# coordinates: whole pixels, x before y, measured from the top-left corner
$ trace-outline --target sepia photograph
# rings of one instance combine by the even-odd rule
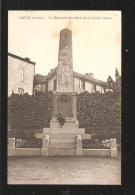
[[[122,79],[121,70],[122,66],[121,61],[121,39],[122,35],[121,28],[122,19],[121,15],[121,11],[78,11],[70,10],[44,11],[36,11],[24,10],[20,11],[10,10],[8,13],[8,129],[7,136],[8,134],[7,181],[8,184],[40,184],[44,185],[49,184],[56,185],[121,185],[121,77]]]

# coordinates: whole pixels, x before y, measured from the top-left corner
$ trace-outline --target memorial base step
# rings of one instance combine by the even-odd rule
[[[85,134],[85,129],[84,128],[80,128],[72,127],[73,128],[67,127],[64,127],[60,128],[43,128],[43,133],[46,134],[75,134],[73,135],[77,134],[75,135],[81,134]]]
[[[70,120],[66,122],[63,127],[74,128],[72,127],[78,128],[79,126],[79,124],[77,120],[76,121],[74,120]],[[52,120],[54,121],[50,121],[50,128],[60,128],[61,126],[57,120]]]
[[[75,137],[76,139],[76,135],[69,136],[68,134],[67,136],[63,135],[65,136],[59,135],[56,134],[54,137],[54,135],[50,135],[50,142],[58,142],[71,143],[75,143],[75,139],[76,141]]]
[[[67,143],[63,142],[50,142],[49,148],[56,148],[54,149],[58,148],[62,148],[60,149],[64,148],[65,149],[72,148],[72,149],[76,147],[75,143],[71,142],[65,142]]]
[[[76,150],[75,149],[67,148],[49,148],[49,156],[75,156],[76,152]]]

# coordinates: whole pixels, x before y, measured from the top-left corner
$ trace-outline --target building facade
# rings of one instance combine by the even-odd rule
[[[98,92],[103,93],[107,90],[108,90],[108,86],[107,82],[105,82],[98,80],[94,78],[92,73],[81,74],[73,71],[73,91],[77,93],[80,93],[84,91],[88,91],[90,93],[94,93],[98,91]],[[47,76],[42,75],[38,74],[35,75],[34,80],[34,94],[38,93],[36,92],[41,92],[45,93],[47,91],[56,91],[57,87],[57,66],[55,69],[51,70]]]
[[[22,94],[27,93],[30,95],[34,94],[33,93],[33,87],[35,71],[35,62],[30,61],[30,59],[28,58],[23,58],[13,54],[9,53],[8,54],[8,96],[9,96],[13,93]]]

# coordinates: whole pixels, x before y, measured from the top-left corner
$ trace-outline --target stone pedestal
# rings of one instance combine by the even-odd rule
[[[76,94],[73,92],[55,92],[54,95],[54,111],[53,113],[54,115],[60,112],[64,115],[66,116],[64,117],[75,117],[76,115]],[[64,109],[64,110],[61,109],[65,108]]]
[[[117,146],[116,139],[111,139],[110,146],[111,153],[111,157],[117,157]]]
[[[8,156],[14,156],[15,150],[15,138],[8,138]]]
[[[73,125],[78,126],[77,116],[76,112],[77,114],[77,103],[76,94],[73,92],[55,92],[53,96],[53,113],[52,120],[50,122],[50,127],[60,127],[60,126],[57,120],[57,117],[60,113],[66,120],[66,124],[75,124]]]
[[[50,136],[48,141],[47,144],[44,137],[43,140],[43,147],[42,151],[44,151],[44,155],[53,156],[70,156],[81,155],[82,153],[82,139],[81,135],[85,135],[85,129],[83,128],[79,128],[74,126],[72,127],[68,127],[68,123],[66,127],[65,125],[61,128],[52,127],[50,128],[44,128],[43,131],[43,136],[49,134],[49,136]],[[77,139],[78,134],[80,134],[80,135]]]
[[[77,135],[76,146],[76,156],[84,155],[83,154],[82,141],[82,139],[81,135]]]
[[[49,152],[49,140],[50,142],[49,138],[50,140],[50,135],[46,134],[45,135],[42,140],[43,144],[42,142],[42,148],[41,155],[44,156],[48,156]]]
[[[79,124],[77,118],[77,103],[76,94],[73,92],[55,92],[53,98],[53,112],[52,119],[50,122],[50,128],[44,128],[43,131],[43,142],[42,155],[49,156],[70,156],[81,155],[83,154],[82,143],[82,138],[85,134],[85,129],[83,128],[79,128]],[[57,116],[60,114],[64,117],[66,121],[63,126],[60,125],[58,121]],[[37,135],[38,138],[41,135]]]
[[[15,138],[8,138],[8,148],[11,149],[15,149]]]

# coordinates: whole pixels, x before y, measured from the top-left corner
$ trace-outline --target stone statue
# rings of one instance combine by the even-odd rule
[[[58,89],[58,90],[63,91],[72,91],[73,85],[72,87],[73,83],[73,76],[72,63],[72,59],[70,51],[68,47],[66,47],[60,52],[59,61],[57,72]]]
[[[72,82],[72,72],[70,66],[67,64],[62,65],[64,66],[60,66],[60,68],[58,72],[58,84],[59,88],[65,90],[63,89],[67,90],[65,89],[70,89]]]

